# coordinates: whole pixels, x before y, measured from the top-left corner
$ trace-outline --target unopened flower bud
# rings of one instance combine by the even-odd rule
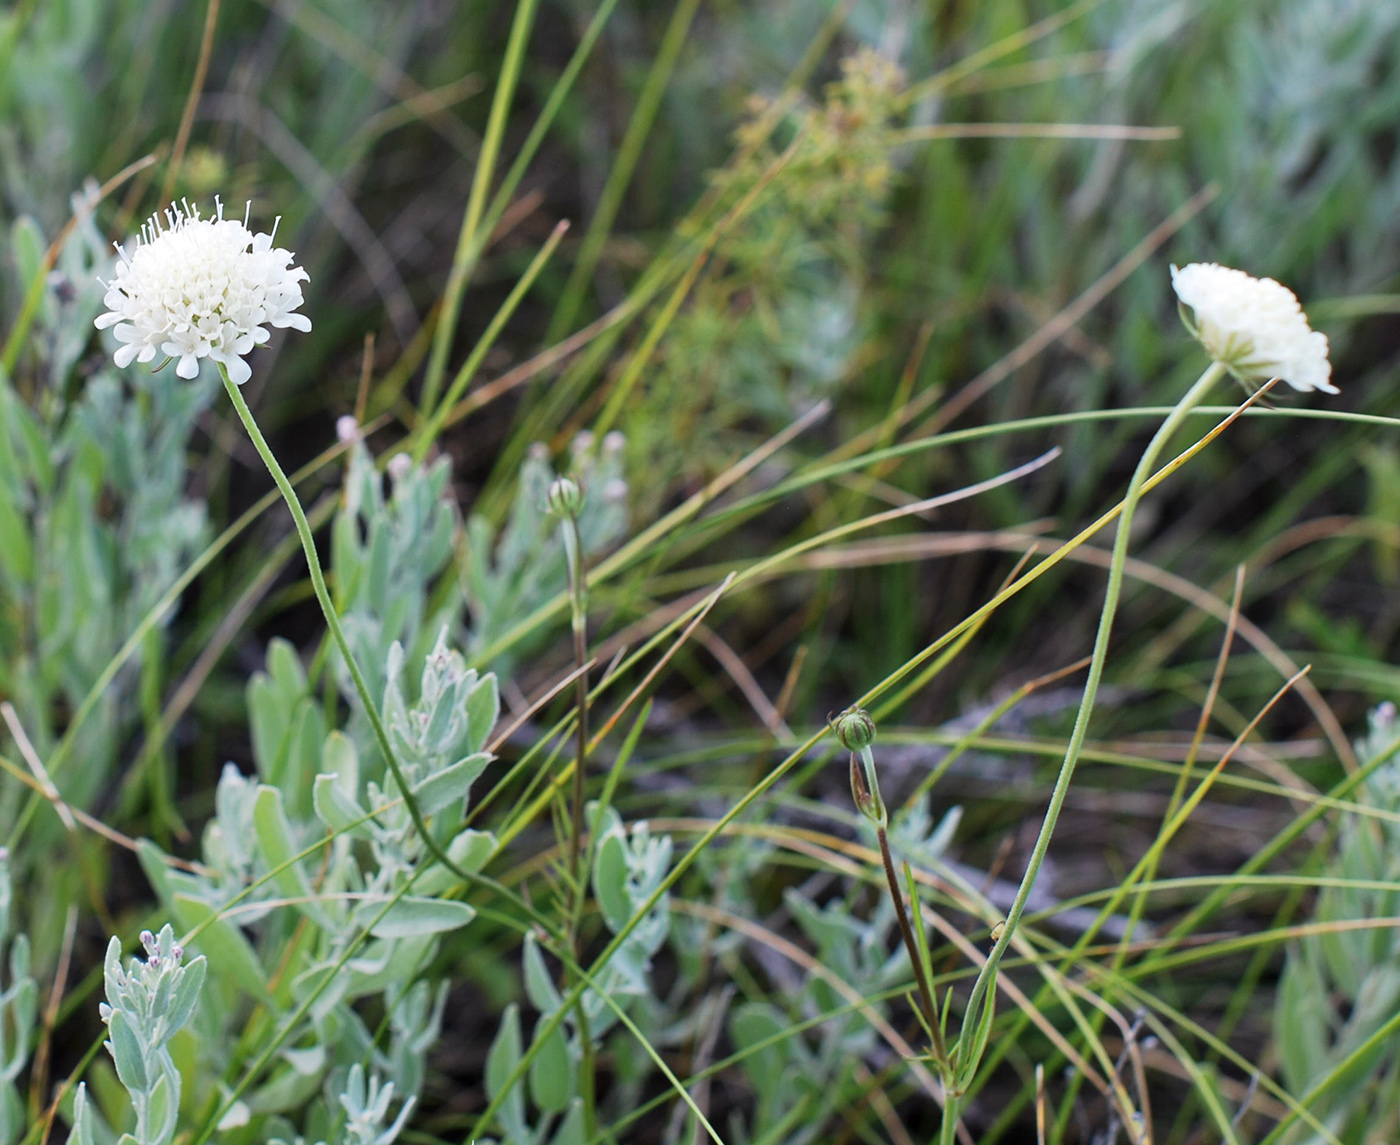
[[[613,454],[620,453],[625,446],[626,441],[625,436],[621,431],[612,430],[603,437],[603,449],[606,453]]]
[[[576,456],[582,455],[591,451],[594,445],[596,438],[593,432],[589,430],[581,430],[574,438],[570,445],[571,452]]]
[[[848,751],[857,752],[873,743],[876,737],[876,727],[869,713],[856,705],[852,705],[829,722],[839,741]]]
[[[400,452],[391,457],[386,467],[389,474],[396,483],[402,481],[408,476],[414,464],[412,458],[408,453]]]
[[[583,495],[580,486],[572,478],[560,477],[550,484],[547,495],[547,505],[550,512],[557,516],[577,517],[583,507]]]
[[[359,435],[359,425],[354,416],[346,414],[336,419],[335,428],[337,439],[343,443],[353,442]]]

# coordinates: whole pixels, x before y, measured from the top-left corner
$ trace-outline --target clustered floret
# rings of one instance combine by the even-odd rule
[[[1192,311],[1190,317],[1182,315],[1192,333],[1221,364],[1242,381],[1263,381],[1277,376],[1299,391],[1322,390],[1331,393],[1340,392],[1330,383],[1331,369],[1326,336],[1311,329],[1294,293],[1273,279],[1258,279],[1242,271],[1210,263],[1193,263],[1181,268],[1171,267],[1173,286],[1182,303]]]
[[[122,369],[135,360],[149,363],[158,352],[177,360],[176,371],[181,378],[196,378],[202,357],[224,365],[232,381],[241,386],[252,374],[244,356],[270,338],[268,327],[311,330],[310,319],[296,311],[303,303],[301,284],[310,278],[303,268],[292,265],[293,252],[273,246],[275,233],[252,233],[245,221],[223,219],[223,205],[216,199],[216,217],[201,218],[198,209],[183,203],[166,210],[164,226],[158,214],[144,225],[139,243],[130,254],[119,245],[115,279],[106,283],[105,312],[96,319],[98,329],[111,328],[119,344],[113,360]]]

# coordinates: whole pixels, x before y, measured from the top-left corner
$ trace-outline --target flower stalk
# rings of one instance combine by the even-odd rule
[[[438,861],[460,878],[473,882],[473,876],[452,860],[430,831],[391,745],[377,706],[347,640],[327,587],[311,529],[296,492],[262,434],[240,390],[222,361],[219,365],[226,390],[255,448],[291,512],[307,563],[314,592],[334,641],[343,658],[380,750],[398,786],[414,826],[426,847]]]
[[[575,662],[576,746],[572,790],[571,831],[569,847],[570,870],[574,885],[575,906],[582,902],[584,874],[581,870],[581,843],[584,827],[585,772],[589,734],[588,705],[586,568],[578,519],[582,509],[583,493],[578,483],[571,478],[559,477],[551,484],[547,496],[549,510],[560,518],[568,572],[572,638]],[[575,909],[573,915],[576,920],[579,911]]]
[[[946,1073],[948,1058],[941,1028],[939,1009],[934,996],[923,946],[914,930],[914,925],[900,889],[888,837],[888,813],[880,791],[871,745],[876,733],[874,722],[864,709],[854,706],[841,713],[831,724],[837,737],[850,754],[850,779],[855,805],[862,815],[874,825],[886,878],[902,939],[912,966],[918,990],[917,1006],[930,1039],[933,1057],[941,1072]]]
[[[1146,481],[1159,454],[1190,413],[1227,371],[1227,366],[1214,360],[1167,416],[1142,454],[1125,494],[1112,552],[1104,603],[1080,707],[1043,822],[1015,898],[985,963],[975,980],[964,1016],[962,1032],[952,1054],[953,1087],[964,1093],[974,1077],[989,1039],[995,1006],[995,980],[999,965],[1011,942],[1045,858],[1085,740],[1103,671],[1123,582],[1132,521]]]

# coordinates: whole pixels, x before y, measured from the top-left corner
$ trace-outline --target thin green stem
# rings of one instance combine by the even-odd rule
[[[1122,503],[1109,570],[1104,603],[1081,704],[1041,828],[1002,932],[977,978],[966,1009],[958,1063],[960,1088],[965,1087],[974,1075],[982,1055],[990,1010],[996,1002],[992,986],[997,967],[1010,943],[1046,855],[1084,743],[1106,660],[1124,575],[1133,516],[1155,460],[1194,407],[1200,403],[1210,388],[1226,373],[1223,366],[1213,361],[1163,422],[1141,456]]]
[[[956,1138],[956,1132],[960,1114],[961,1098],[955,1095],[945,1086],[944,1103],[938,1145],[954,1145]]]
[[[227,392],[254,446],[290,510],[307,562],[312,585],[332,636],[344,660],[365,713],[370,723],[378,746],[398,786],[416,830],[432,855],[457,876],[470,881],[470,874],[452,861],[431,833],[391,746],[387,733],[363,675],[352,652],[326,585],[311,528],[295,491],[263,436],[239,388],[231,380],[222,364],[220,370]]]
[[[574,884],[574,921],[570,928],[571,937],[576,929],[579,904],[583,896],[580,865],[585,787],[585,768],[589,739],[588,703],[586,570],[581,537],[576,516],[567,513],[563,520],[563,533],[568,569],[573,646],[577,676],[575,683],[576,723],[576,753],[573,779],[572,820],[570,844],[570,869]]]
[[[584,828],[585,768],[589,744],[589,696],[587,634],[587,590],[585,554],[576,510],[563,512],[561,523],[568,572],[572,638],[577,677],[575,683],[575,713],[576,746],[572,780],[571,823],[569,846],[570,896],[565,941],[572,959],[577,960],[579,927],[586,893],[587,875],[582,862],[582,840]],[[597,1125],[594,1047],[582,993],[574,1010],[582,1052],[580,1066],[585,1132],[591,1137]]]

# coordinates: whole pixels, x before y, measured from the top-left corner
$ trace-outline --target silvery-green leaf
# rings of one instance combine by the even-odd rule
[[[609,833],[600,840],[596,849],[593,882],[595,895],[609,929],[615,933],[621,930],[630,919],[632,911],[627,889],[628,869],[626,845],[621,833]]]
[[[355,971],[348,965],[335,970],[330,980],[326,982],[326,975],[332,972],[330,963],[321,962],[310,967],[293,978],[292,995],[299,1003],[314,993],[310,1011],[311,1021],[316,1024],[324,1022],[346,997],[355,979]]]
[[[362,925],[369,925],[372,935],[381,938],[398,938],[428,935],[457,929],[469,923],[475,916],[476,910],[466,903],[450,900],[405,896],[393,903],[382,917],[378,917],[384,906],[383,902],[367,901],[356,912]]]
[[[72,1118],[72,1128],[69,1140],[71,1145],[94,1145],[91,1119],[92,1115],[88,1105],[86,1083],[79,1083],[74,1096]]]
[[[18,1141],[26,1123],[26,1113],[18,1092],[11,1080],[7,1079],[0,1083],[0,1141],[11,1142]],[[76,1137],[71,1137],[76,1142]]]
[[[200,944],[220,977],[227,977],[243,991],[256,999],[265,1001],[269,998],[266,974],[252,946],[238,928],[206,902],[183,895],[176,895],[171,907],[182,929],[187,931],[200,930]],[[203,962],[203,956],[196,961]]]
[[[478,752],[483,749],[499,716],[499,695],[495,674],[487,674],[478,681],[466,702],[468,720],[467,745],[470,752]]]
[[[582,1099],[576,1097],[571,1101],[568,1111],[558,1127],[551,1141],[551,1145],[587,1145],[586,1125]]]
[[[541,950],[533,932],[527,932],[525,936],[522,959],[526,993],[532,1005],[546,1016],[553,1014],[561,1004],[562,999],[546,968]]]
[[[198,1002],[200,993],[205,977],[207,965],[205,956],[201,955],[183,964],[183,974],[179,977],[166,1017],[167,1027],[172,1033],[184,1027],[189,1020]]]
[[[451,842],[447,849],[449,858],[459,867],[470,872],[479,872],[496,848],[496,839],[493,833],[469,829],[459,833]]]
[[[11,224],[10,253],[16,267],[20,281],[26,290],[33,281],[46,271],[44,264],[44,253],[48,245],[35,219],[28,215],[21,215]]]
[[[137,844],[137,855],[143,871],[159,899],[168,905],[172,897],[172,888],[168,876],[169,868],[165,861],[165,854],[155,843],[147,839],[140,839]]]
[[[114,1061],[119,1079],[129,1091],[145,1093],[149,1088],[151,1083],[146,1067],[141,1040],[123,1011],[113,1010],[108,1020],[108,1047]]]
[[[506,1084],[522,1059],[522,1039],[518,1007],[512,1002],[503,1012],[500,1027],[488,1053],[485,1074],[485,1083],[488,1096],[494,1101],[503,1093]],[[523,1078],[513,1086],[500,1107],[500,1118],[512,1140],[519,1142],[527,1139]]]
[[[254,1115],[265,1115],[283,1112],[298,1117],[321,1090],[324,1078],[322,1073],[304,1074],[290,1067],[275,1069],[271,1078],[254,1090],[245,1098],[248,1110]]]
[[[497,841],[492,833],[468,829],[459,833],[446,848],[449,859],[461,870],[473,873],[481,869],[495,849]],[[416,880],[415,887],[422,893],[429,896],[439,894],[460,882],[459,876],[443,864],[437,864]]]
[[[220,1132],[226,1133],[245,1126],[251,1121],[251,1110],[244,1100],[235,1100],[220,1120],[216,1128]]]
[[[180,1076],[177,1070],[168,1064],[160,1070],[147,1098],[147,1121],[151,1134],[152,1145],[166,1145],[173,1138],[178,1117],[180,1086]]]
[[[358,753],[353,740],[340,730],[332,730],[325,738],[322,748],[320,769],[322,773],[334,775],[342,791],[352,800],[358,798],[360,773]]]
[[[287,1048],[282,1050],[280,1055],[297,1073],[308,1076],[321,1073],[327,1063],[327,1046],[314,1046],[306,1048]]]
[[[738,1050],[744,1051],[781,1035],[788,1025],[781,1012],[768,1003],[749,1002],[735,1006],[728,1023],[731,1036]],[[784,1058],[784,1041],[774,1041],[761,1049],[743,1054],[740,1066],[763,1100],[770,1100],[785,1083]]]
[[[265,784],[259,787],[254,806],[253,818],[260,854],[279,890],[300,909],[320,925],[331,929],[333,924],[316,898],[298,862],[291,861],[298,851],[293,843],[290,826],[285,815],[281,790]]]
[[[18,506],[15,494],[4,481],[0,481],[0,569],[13,581],[27,583],[33,576],[33,555],[27,523]]]
[[[346,967],[352,971],[344,988],[347,996],[352,999],[387,990],[417,976],[436,948],[438,939],[433,933],[414,937],[373,940],[364,947],[369,957],[352,959]]]
[[[388,529],[381,526],[372,529],[369,546],[369,557],[366,582],[366,596],[371,605],[381,605],[387,602],[392,539]]]
[[[552,1113],[562,1112],[567,1106],[573,1092],[572,1064],[562,1026],[556,1025],[552,1031],[543,1037],[542,1045],[529,1066],[530,1091],[536,1106],[541,1110]],[[536,1041],[542,1036],[537,1030]],[[543,1017],[539,1026],[545,1025]]]
[[[111,936],[104,957],[104,985],[105,995],[109,1000],[118,998],[122,995],[125,974],[121,964],[122,946],[119,937]]]
[[[294,697],[287,696],[270,676],[258,672],[249,681],[245,692],[254,757],[260,775],[265,782],[276,784],[281,782],[285,770],[287,734]]]
[[[429,776],[414,788],[414,793],[423,814],[430,814],[467,795],[472,784],[490,762],[492,757],[486,753],[477,753],[459,760]]]
[[[317,772],[321,760],[326,733],[325,720],[319,702],[304,698],[297,706],[293,714],[283,788],[289,793],[294,813],[303,819],[311,810],[309,801],[311,777]]]
[[[316,815],[333,833],[350,835],[361,838],[373,838],[371,821],[365,818],[367,813],[346,791],[338,776],[323,773],[317,776],[313,785],[313,804]]]

